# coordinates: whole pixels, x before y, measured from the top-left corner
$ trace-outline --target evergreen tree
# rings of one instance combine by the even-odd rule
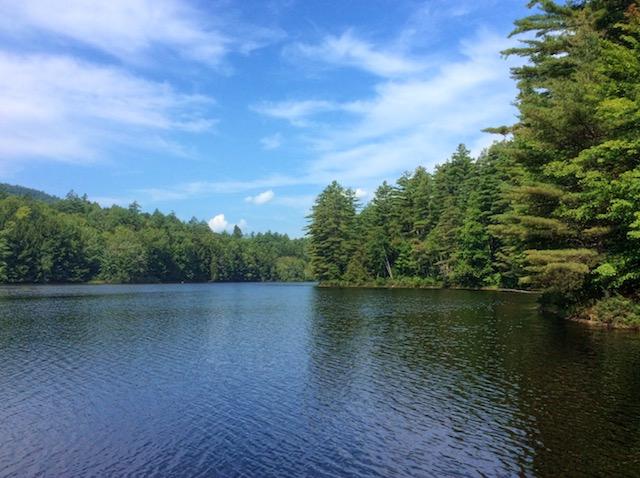
[[[318,197],[313,207],[308,228],[310,239],[309,247],[312,267],[317,277],[322,281],[334,281],[342,279],[346,271],[353,248],[352,233],[355,227],[356,213],[356,200],[353,191],[344,188],[334,180]]]
[[[0,282],[22,283],[77,282],[96,280],[111,282],[160,282],[225,280],[242,281],[309,280],[310,276],[305,239],[291,239],[285,235],[269,233],[244,237],[238,229],[234,235],[213,233],[205,222],[193,219],[186,223],[181,221],[173,214],[165,215],[156,210],[151,214],[143,213],[139,205],[134,203],[126,209],[116,206],[104,209],[71,191],[63,200],[39,200],[44,194],[23,195],[23,188],[14,187],[9,191],[21,192],[18,196],[8,193],[0,201]]]
[[[515,33],[535,32],[536,41],[527,40],[525,47],[512,49],[509,53],[525,56],[530,64],[513,71],[520,89],[518,104],[521,114],[520,121],[514,128],[514,154],[530,173],[530,182],[514,191],[514,210],[506,219],[523,242],[529,273],[521,281],[543,289],[563,302],[581,301],[617,290],[629,294],[638,290],[639,279],[637,258],[627,241],[633,241],[634,217],[639,208],[637,189],[632,186],[638,179],[637,159],[638,155],[637,87],[639,78],[638,9],[634,2],[585,2],[560,6],[551,1],[539,2],[542,12],[519,21]]]

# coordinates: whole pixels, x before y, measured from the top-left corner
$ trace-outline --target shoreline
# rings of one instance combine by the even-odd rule
[[[577,316],[570,316],[563,318],[565,320],[583,325],[589,327],[600,329],[605,329],[613,331],[616,330],[620,330],[636,332],[640,332],[640,325],[615,324],[589,319],[581,318]]]
[[[324,289],[367,289],[374,290],[378,289],[423,290],[451,290],[489,292],[511,293],[529,295],[541,295],[541,291],[509,288],[487,287],[474,288],[470,287],[447,287],[435,285],[377,284],[324,283],[313,281],[204,281],[182,282],[135,282],[131,283],[117,282],[110,282],[93,280],[85,282],[41,283],[1,283],[0,287],[41,286],[98,286],[119,285],[123,286],[132,285],[170,285],[221,284],[307,284]],[[593,315],[593,310],[590,306],[580,310],[565,314],[557,310],[549,310],[545,311],[564,320],[593,328],[611,330],[622,330],[640,333],[640,324],[613,323],[609,321],[586,318]],[[543,311],[544,307],[540,306]]]
[[[432,286],[424,285],[418,286],[414,286],[398,284],[386,284],[382,285],[376,284],[346,284],[318,283],[317,287],[322,288],[333,288],[356,289],[395,289],[418,290],[458,290],[477,291],[500,292],[507,292],[534,295],[539,295],[540,291],[509,288],[485,287],[476,288],[470,287],[447,287],[434,285]]]
[[[613,314],[609,311],[602,311],[598,310],[598,303],[575,311],[565,319],[588,326],[598,328],[605,328],[609,330],[624,330],[640,332],[640,322],[637,316],[637,311],[629,310],[624,310],[624,304],[615,304],[618,306]],[[600,316],[604,320],[597,320]]]
[[[599,322],[588,319],[581,318],[573,316],[565,317],[565,320],[586,326],[600,329],[604,328],[614,330],[621,327],[613,327],[609,323]]]

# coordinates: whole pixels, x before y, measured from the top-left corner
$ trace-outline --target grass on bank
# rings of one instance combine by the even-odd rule
[[[634,301],[619,295],[614,295],[598,301],[590,307],[583,309],[576,314],[574,318],[581,321],[586,321],[593,324],[598,324],[613,328],[624,328],[640,330],[640,303]]]

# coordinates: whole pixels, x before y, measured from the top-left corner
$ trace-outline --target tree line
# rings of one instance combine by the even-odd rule
[[[2,187],[0,191],[0,283],[55,283],[100,281],[116,283],[156,282],[253,281],[300,281],[310,279],[305,239],[291,239],[286,235],[268,232],[245,236],[237,226],[232,233],[213,233],[206,222],[193,219],[184,223],[173,214],[143,213],[136,202],[126,208],[117,206],[106,208],[70,192],[65,199],[58,199],[26,188]]]
[[[519,90],[516,102],[519,112],[517,124],[487,129],[504,137],[474,159],[463,145],[432,173],[420,167],[391,184],[383,183],[366,206],[359,205],[353,191],[333,182],[318,196],[311,212],[308,229],[312,267],[319,281],[330,284],[381,284],[525,288],[542,290],[544,303],[557,305],[572,315],[624,325],[640,324],[640,73],[640,6],[632,0],[598,0],[570,1],[563,4],[548,0],[531,1],[529,6],[538,11],[516,22],[513,35],[526,34],[520,45],[503,53],[523,57],[528,61],[511,71]]]

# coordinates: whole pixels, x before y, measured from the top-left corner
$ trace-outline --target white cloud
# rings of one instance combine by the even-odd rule
[[[243,218],[237,223],[234,224],[229,222],[225,217],[223,213],[216,215],[208,221],[208,225],[212,231],[220,233],[225,231],[230,232],[237,226],[241,229],[245,229],[247,227],[247,223]]]
[[[296,177],[285,175],[273,175],[267,177],[249,180],[205,181],[196,181],[163,188],[145,188],[137,190],[137,192],[147,195],[151,201],[163,201],[183,199],[196,196],[201,196],[211,194],[224,194],[244,192],[262,188],[271,188],[304,184],[308,184],[307,179],[300,176]]]
[[[291,100],[280,102],[266,102],[252,107],[253,110],[261,114],[275,118],[287,120],[294,126],[309,126],[308,117],[336,109],[336,104],[328,101],[320,100],[310,100],[300,101]]]
[[[430,168],[447,160],[460,142],[464,142],[477,153],[492,142],[493,136],[480,132],[483,128],[497,124],[509,124],[515,120],[515,109],[512,103],[516,90],[508,70],[515,64],[513,59],[505,61],[499,51],[512,45],[511,41],[485,31],[480,31],[460,43],[458,59],[442,63],[437,69],[418,73],[403,79],[382,80],[374,87],[372,95],[343,103],[315,99],[264,103],[258,112],[304,125],[309,125],[309,118],[315,115],[316,127],[306,130],[304,136],[297,138],[307,146],[306,155],[311,158],[295,173],[242,181],[202,182],[179,186],[167,191],[188,196],[195,194],[234,192],[246,190],[297,185],[322,185],[336,179],[346,185],[356,185],[370,190],[383,180],[395,180],[399,175],[420,165]],[[321,122],[319,112],[333,111],[331,121]]]
[[[282,137],[280,133],[277,133],[272,135],[264,137],[260,139],[260,144],[264,150],[271,150],[279,148],[282,144]]]
[[[44,55],[14,55],[0,51],[0,162],[14,162],[37,158],[73,162],[84,162],[96,160],[106,148],[122,144],[177,153],[181,149],[169,140],[158,136],[178,131],[196,133],[211,129],[216,123],[208,114],[214,100],[205,96],[179,93],[168,85],[142,79],[116,67],[102,66],[84,62],[66,56]]]
[[[361,142],[367,139],[378,142],[385,137],[430,125],[438,129],[457,130],[460,136],[470,133],[480,136],[480,130],[487,125],[479,122],[485,118],[490,122],[494,116],[514,111],[511,103],[515,93],[515,87],[509,75],[509,67],[514,63],[502,60],[500,51],[512,45],[513,41],[482,31],[460,43],[461,60],[444,62],[428,74],[422,69],[401,79],[384,80],[375,85],[373,97],[340,103],[320,99],[274,102],[267,102],[253,109],[262,114],[289,121],[296,126],[311,126],[310,118],[324,112],[345,113],[354,120],[347,126],[332,129],[330,124],[312,124],[323,133],[312,138],[313,145],[320,149],[335,150],[340,144]]]
[[[490,136],[480,132],[487,125],[508,123],[514,120],[515,109],[511,103],[515,95],[515,87],[509,76],[509,67],[514,64],[501,58],[500,51],[511,45],[511,41],[482,31],[460,44],[462,60],[442,64],[436,71],[428,75],[419,75],[403,80],[385,81],[376,85],[374,97],[349,104],[350,112],[357,117],[349,126],[319,128],[312,144],[317,154],[308,167],[308,175],[326,182],[335,179],[350,183],[371,179],[393,179],[406,170],[421,165],[429,167],[446,160],[460,142],[467,142],[475,149],[476,145],[486,146],[491,141]]]
[[[219,214],[208,220],[208,224],[211,230],[215,232],[222,232],[228,228],[229,224],[225,218],[225,214]]]
[[[443,30],[450,30],[458,25],[453,22],[457,19],[464,22],[465,28],[470,23],[465,17],[479,10],[486,10],[490,8],[495,8],[495,4],[502,0],[457,0],[453,2],[449,0],[429,0],[421,2],[409,17],[399,36],[393,42],[396,48],[401,50],[405,48],[416,48],[433,49],[432,44],[440,39]]]
[[[368,194],[369,193],[365,190],[361,188],[356,188],[354,192],[356,198],[361,199],[367,196]]]
[[[160,52],[168,52],[178,57],[215,67],[219,66],[228,53],[234,51],[246,53],[280,37],[281,33],[254,26],[249,27],[237,22],[221,20],[219,11],[215,19],[181,0],[66,0],[62,2],[47,0],[30,0],[26,1],[0,0],[0,30],[20,38],[30,34],[35,36],[44,33],[79,42],[126,61],[147,61]]]
[[[377,48],[372,44],[354,36],[352,32],[348,31],[339,36],[327,36],[319,45],[312,45],[299,43],[285,49],[286,54],[300,55],[313,60],[335,65],[359,68],[370,73],[383,77],[394,77],[417,73],[422,71],[427,67],[424,60],[420,61],[409,57],[404,53],[399,51],[388,51]]]
[[[273,199],[275,195],[273,190],[268,190],[253,196],[249,196],[245,198],[245,202],[251,203],[257,205],[261,205],[265,204],[269,202]]]

